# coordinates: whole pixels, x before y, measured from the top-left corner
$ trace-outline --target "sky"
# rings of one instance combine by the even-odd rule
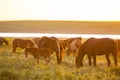
[[[0,0],[0,21],[13,20],[77,20],[94,21],[120,21],[120,1],[118,0]]]

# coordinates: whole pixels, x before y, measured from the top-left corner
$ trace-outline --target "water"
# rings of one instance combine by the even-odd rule
[[[103,37],[111,38],[120,39],[120,35],[107,34],[103,35],[105,34],[61,34],[55,33],[57,34],[45,33],[0,33],[0,37],[39,37],[46,36],[51,37],[52,36],[60,38],[68,38],[77,37],[88,38],[92,37],[97,38],[105,38]]]

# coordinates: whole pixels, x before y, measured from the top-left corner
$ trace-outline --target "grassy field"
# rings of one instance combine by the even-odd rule
[[[112,64],[111,67],[107,67],[107,64],[104,56],[101,56],[97,57],[97,67],[91,66],[88,65],[88,61],[86,57],[85,56],[84,62],[84,66],[78,69],[76,69],[74,61],[75,61],[75,57],[71,55],[72,56],[65,56],[62,62],[62,64],[58,65],[57,66],[55,54],[51,55],[51,62],[50,64],[46,64],[45,60],[42,57],[37,65],[36,60],[35,60],[30,54],[26,60],[23,52],[24,50],[18,48],[16,53],[12,53],[12,49],[11,44],[12,39],[8,38],[7,39],[9,42],[9,46],[6,46],[4,43],[0,48],[0,80],[120,80],[120,58],[119,61],[118,59],[119,65],[118,67],[115,67],[112,60]],[[110,58],[112,59],[112,57]]]

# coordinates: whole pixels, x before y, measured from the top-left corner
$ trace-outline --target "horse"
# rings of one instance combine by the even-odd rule
[[[35,47],[39,47],[37,46],[40,39],[39,37],[36,37],[32,39],[35,45]]]
[[[60,50],[60,62],[62,62],[62,60],[64,57],[66,52],[67,44],[65,40],[59,40]]]
[[[82,44],[81,45],[79,48],[78,52],[78,56],[76,57],[75,64],[76,62],[76,67],[78,67],[83,66],[83,62],[82,61],[85,55],[89,56],[88,57],[89,63],[90,66],[92,64],[91,59],[91,57],[93,57],[93,61],[95,67],[96,65],[96,56],[99,55],[105,55],[107,62],[108,66],[110,66],[111,62],[109,57],[111,52],[112,55],[114,60],[114,64],[117,66],[118,65],[117,60],[117,46],[116,42],[112,39],[108,38],[103,38],[99,39],[95,38],[90,38]]]
[[[54,51],[56,54],[57,60],[57,64],[60,64],[61,63],[60,58],[60,48],[59,41],[50,37],[43,36],[38,43],[38,48],[51,48],[53,54]]]
[[[60,39],[52,38],[55,39],[59,42],[60,50],[60,63],[61,63],[63,58],[64,58],[65,55],[67,50],[68,50],[69,47],[72,42],[72,41],[76,40],[80,41],[79,40],[81,41],[81,37],[78,37],[74,38],[69,38],[61,40]],[[72,51],[71,49],[70,51]],[[77,44],[78,44],[78,43],[77,42]]]
[[[68,38],[64,40],[66,44],[67,47],[69,47],[71,43],[75,40],[82,40],[82,38],[80,37],[75,37],[73,38]]]
[[[19,47],[23,49],[31,47],[34,47],[34,43],[30,40],[18,39],[14,39],[12,43],[12,48],[13,48],[12,52],[15,53],[18,46]]]
[[[0,47],[4,42],[7,46],[8,44],[8,42],[5,38],[1,37],[0,38]]]
[[[37,63],[39,63],[39,61],[40,57],[44,57],[47,63],[51,62],[50,61],[51,49],[52,48],[25,48],[24,52],[25,56],[26,59],[28,55],[28,53],[32,54],[35,59],[37,59]]]
[[[77,54],[79,47],[81,44],[81,37],[79,38],[72,38],[72,40],[69,45],[67,51],[66,49],[66,54],[68,57],[71,53],[75,56],[77,56]]]

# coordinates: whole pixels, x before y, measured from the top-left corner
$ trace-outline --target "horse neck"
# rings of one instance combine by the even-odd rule
[[[37,55],[33,53],[35,53],[35,50],[29,48],[28,51],[28,52],[34,56],[35,56]]]
[[[26,50],[32,54],[33,52],[34,51],[30,48],[29,48]]]

